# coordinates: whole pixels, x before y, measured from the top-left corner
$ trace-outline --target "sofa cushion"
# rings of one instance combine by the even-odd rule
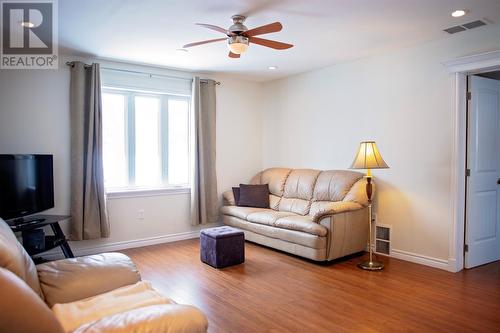
[[[121,253],[103,253],[88,256],[58,260],[37,265],[38,274],[43,292],[45,296],[45,300],[48,305],[52,306],[56,303],[66,303],[75,301],[90,297],[138,282],[140,279],[140,275],[135,265],[129,257]]]
[[[240,218],[251,223],[261,224],[284,229],[299,231],[319,236],[325,236],[327,233],[327,228],[312,221],[313,216],[303,216],[288,212],[275,211],[270,209],[262,209],[255,211],[244,210],[245,207],[226,206],[222,208],[222,214]]]
[[[295,198],[307,200],[311,200],[318,175],[320,174],[320,170],[306,169],[296,169],[291,171],[286,181],[284,189],[283,197],[288,198]]]
[[[268,209],[264,211],[256,212],[252,213],[247,216],[246,220],[256,223],[270,225],[274,225],[275,221],[279,219],[280,218],[288,216],[295,215],[294,213],[286,212],[275,211],[270,209]]]
[[[239,197],[236,202],[238,206],[256,207],[263,208],[269,208],[269,188],[268,184],[254,185],[240,184]]]
[[[309,211],[311,203],[311,201],[302,199],[292,198],[281,198],[280,202],[279,203],[279,211],[290,212],[301,215],[307,215]]]
[[[269,196],[270,208],[274,210],[279,210],[279,206],[281,198],[282,197],[277,196],[273,194],[270,194]]]
[[[363,177],[363,174],[359,172],[343,170],[330,170],[328,171],[322,171],[318,177],[314,189],[314,193],[313,197],[314,201],[342,201],[346,195],[354,184]]]
[[[204,314],[199,310],[192,306],[176,304],[161,304],[140,308],[106,317],[96,321],[83,325],[72,333],[93,333],[108,332],[119,333],[142,332],[175,332],[206,333],[208,326],[208,321]]]
[[[299,231],[319,236],[326,236],[328,232],[327,228],[324,226],[314,222],[313,221],[311,216],[300,216],[294,215],[296,216],[288,216],[280,218],[274,222],[274,226],[280,228]]]
[[[134,284],[129,285],[92,297],[77,301],[60,304],[55,304],[51,309],[63,327],[66,332],[72,332],[79,327],[85,324],[94,322],[103,318],[125,312],[150,306],[164,304],[172,304],[174,302],[161,294],[152,287],[151,282],[145,281],[140,281]]]
[[[260,180],[259,184],[268,184],[270,193],[281,197],[283,194],[285,183],[292,169],[284,168],[271,168],[265,170],[260,173]]]
[[[261,208],[249,207],[227,206],[223,206],[221,209],[221,213],[225,215],[228,215],[237,217],[246,220],[247,216],[252,213],[269,210],[270,209]]]
[[[4,268],[12,272],[25,282],[36,293],[43,298],[43,295],[41,290],[36,268],[30,257],[19,242],[14,234],[6,222],[0,218],[0,267]]]
[[[316,249],[325,249],[327,245],[326,237],[322,237],[315,235],[303,232],[275,227],[251,222],[232,216],[225,215],[223,218],[223,224],[230,225],[245,230],[251,231],[258,234],[265,236],[282,240],[287,242],[304,246]]]
[[[314,248],[306,246],[301,244],[288,241],[263,235],[246,229],[245,234],[246,239],[250,242],[256,243],[261,245],[279,250],[283,252],[287,252],[294,255],[316,261],[322,261],[326,260],[327,256],[327,248]],[[301,234],[309,236],[314,237],[320,240],[325,240],[325,237],[312,236],[312,235],[301,233]],[[283,229],[277,229],[288,233],[294,232],[289,230]]]
[[[315,184],[318,175],[321,171],[309,169],[296,169],[291,172],[286,181],[283,196],[280,201],[279,208],[280,211],[287,211],[302,215],[307,215],[309,211],[310,201],[312,197]]]

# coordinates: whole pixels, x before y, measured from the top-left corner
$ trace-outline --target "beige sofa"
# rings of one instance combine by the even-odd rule
[[[139,282],[141,278],[136,266],[126,255],[119,253],[107,253],[70,259],[66,259],[35,265],[6,223],[0,217],[0,282],[2,293],[0,299],[0,332],[64,332],[63,326],[50,309],[55,305],[83,300],[90,302],[100,296],[106,302],[107,293],[113,293],[117,288],[131,286]],[[206,332],[208,323],[204,314],[195,307],[176,304],[172,301],[167,304],[161,304],[145,306],[145,304],[156,304],[142,299],[143,306],[127,311],[120,312],[113,309],[107,309],[108,315],[96,314],[100,319],[86,323],[71,332],[128,332],[168,332],[199,333]],[[86,312],[90,310],[82,307]]]
[[[270,192],[270,209],[236,206],[232,190],[224,192],[224,205],[221,210],[224,224],[236,227],[244,231],[246,240],[317,261],[327,261],[365,250],[367,245],[368,231],[368,221],[367,200],[365,192],[366,181],[362,173],[350,171],[335,170],[325,171],[305,169],[271,168],[263,171],[252,178],[250,184],[268,184]]]

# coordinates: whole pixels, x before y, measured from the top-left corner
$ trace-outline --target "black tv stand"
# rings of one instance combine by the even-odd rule
[[[42,228],[49,225],[54,233],[53,237],[52,235],[45,236],[45,247],[43,250],[32,252],[33,251],[27,253],[32,257],[60,246],[65,258],[74,258],[73,253],[59,224],[62,221],[69,220],[72,216],[50,215],[37,215],[26,218],[16,219],[7,221],[13,232],[24,232]]]
[[[25,226],[27,225],[41,223],[45,221],[47,219],[38,217],[34,216],[36,217],[22,218],[20,218],[12,220],[12,222],[9,222],[9,225],[15,225],[19,227]]]

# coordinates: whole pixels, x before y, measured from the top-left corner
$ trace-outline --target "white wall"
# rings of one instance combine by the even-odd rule
[[[47,213],[69,214],[70,176],[69,80],[69,70],[62,60],[59,70],[0,70],[0,154],[15,153],[48,153],[54,155],[55,193],[55,208]],[[217,88],[217,154],[218,188],[220,192],[248,179],[261,169],[261,159],[262,153],[261,84],[225,77],[211,76],[223,83]],[[108,209],[111,227],[111,237],[106,239],[78,242],[73,242],[72,247],[80,253],[87,253],[120,247],[144,244],[141,240],[147,239],[148,243],[192,237],[199,228],[190,226],[189,211],[189,194],[168,195],[132,198],[113,198],[108,200]],[[173,72],[156,68],[143,68],[146,72],[161,73]],[[144,220],[137,220],[137,212],[140,208],[144,210]],[[191,76],[190,72],[177,75]],[[124,66],[107,62],[111,66]],[[136,70],[141,66],[129,66]]]
[[[248,182],[250,178],[262,169],[262,112],[263,108],[262,101],[262,84],[238,80],[222,76],[216,76],[215,79],[220,81],[221,85],[217,88],[217,165],[218,189],[220,193],[242,182]]]
[[[376,200],[379,223],[393,225],[393,247],[403,257],[408,253],[431,257],[430,263],[443,268],[454,254],[448,253],[448,239],[452,223],[450,183],[451,179],[453,79],[441,62],[462,56],[500,49],[500,27],[496,25],[465,32],[437,41],[387,54],[333,66],[265,84],[265,104],[263,138],[263,167],[280,166],[326,169],[345,169],[350,166],[360,140],[372,139],[376,141],[384,158],[391,168],[374,172],[378,190]]]

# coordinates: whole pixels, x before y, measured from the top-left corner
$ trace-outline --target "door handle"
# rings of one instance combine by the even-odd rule
[[[497,184],[500,185],[500,178],[497,179]]]

